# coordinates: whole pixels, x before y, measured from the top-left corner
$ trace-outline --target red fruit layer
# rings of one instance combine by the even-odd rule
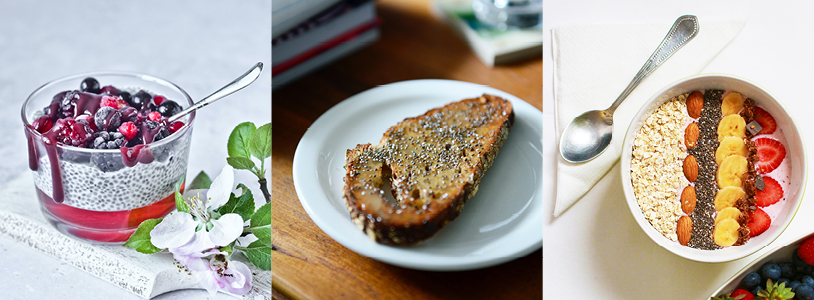
[[[759,173],[764,174],[768,173],[776,169],[782,162],[786,154],[785,149],[779,141],[768,138],[760,138],[755,140],[759,160],[756,164]]]
[[[754,107],[754,118],[762,128],[757,134],[771,134],[776,130],[777,126],[776,122],[772,116],[768,112],[758,107]]]
[[[754,237],[759,235],[766,231],[771,225],[771,219],[762,209],[758,208],[751,213],[747,225],[750,230],[750,237]]]
[[[755,197],[756,199],[756,205],[759,207],[764,207],[769,206],[776,203],[783,198],[784,192],[781,186],[775,179],[768,177],[763,177],[763,181],[765,185],[764,190],[757,190]]]
[[[800,245],[797,251],[800,258],[810,265],[814,265],[814,237],[809,237]]]

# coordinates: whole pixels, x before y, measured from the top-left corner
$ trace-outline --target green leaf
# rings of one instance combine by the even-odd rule
[[[254,168],[255,167],[255,163],[250,158],[238,157],[228,157],[227,159],[227,163],[236,169],[241,169],[250,170]]]
[[[265,226],[253,228],[250,228],[250,232],[254,234],[258,239],[261,242],[268,246],[272,246],[271,241],[271,226],[269,225],[265,225]]]
[[[250,144],[252,136],[256,129],[256,126],[251,122],[244,122],[236,126],[231,133],[228,139],[227,147],[228,155],[231,157],[237,157],[250,158],[251,156]]]
[[[147,254],[151,254],[156,253],[162,251],[162,249],[158,248],[151,243],[150,238],[150,233],[154,228],[158,224],[164,219],[162,217],[157,219],[149,219],[144,221],[139,225],[137,229],[128,239],[123,246],[134,249],[139,252]]]
[[[271,270],[271,246],[265,244],[259,241],[256,241],[245,247],[236,246],[235,249],[243,251],[246,256],[254,265],[263,270]]]
[[[212,181],[208,175],[203,171],[201,171],[193,180],[189,185],[186,190],[201,189],[209,189],[211,185]]]
[[[267,203],[262,206],[252,215],[250,223],[250,227],[255,227],[270,226],[271,222],[271,208],[270,203]]]
[[[174,196],[175,196],[176,208],[179,212],[184,212],[189,213],[190,211],[188,206],[181,193],[180,192],[180,188],[181,186],[184,182],[185,176],[183,176],[176,182]]]
[[[232,254],[234,249],[233,250],[234,241],[232,244],[224,246],[219,248],[219,251],[225,252],[229,255],[231,255]]]
[[[272,134],[271,129],[271,123],[268,123],[258,128],[253,134],[250,144],[250,148],[252,155],[256,157],[262,161],[263,160],[271,156],[271,144],[272,146],[271,137]]]
[[[234,193],[230,194],[230,199],[222,206],[215,210],[215,211],[221,215],[229,213],[234,213],[239,215],[244,221],[249,220],[252,216],[254,212],[254,199],[252,194],[244,184],[243,194],[238,198]]]

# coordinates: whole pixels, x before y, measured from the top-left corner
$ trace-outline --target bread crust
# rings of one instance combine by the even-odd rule
[[[361,144],[346,152],[344,187],[344,196],[352,221],[375,242],[391,245],[413,245],[430,237],[460,214],[466,201],[477,193],[480,181],[486,169],[490,167],[507,137],[514,120],[514,113],[510,102],[499,97],[485,94],[477,98],[466,99],[431,110],[420,116],[406,119],[386,131],[379,145]],[[396,202],[388,202],[385,195],[388,185]]]

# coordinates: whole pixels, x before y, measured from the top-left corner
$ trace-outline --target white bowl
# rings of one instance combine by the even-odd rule
[[[733,276],[709,297],[708,298],[716,297],[720,295],[730,293],[739,287],[744,277],[751,272],[758,272],[763,265],[764,264],[770,262],[776,263],[787,262],[791,262],[791,255],[807,238],[814,235],[814,233],[808,232],[792,240],[789,244],[781,246],[767,252],[744,267],[737,273]],[[765,287],[765,281],[761,281],[761,285]]]
[[[785,230],[797,211],[801,202],[807,177],[807,161],[805,147],[799,127],[786,107],[764,88],[743,78],[724,74],[702,74],[684,78],[669,85],[652,96],[642,107],[632,120],[625,135],[621,160],[621,172],[623,188],[629,208],[636,221],[648,236],[660,246],[677,255],[691,260],[705,262],[723,262],[735,260],[749,255],[767,246]],[[753,99],[756,104],[773,116],[776,121],[778,128],[782,129],[787,141],[786,156],[790,158],[791,167],[791,183],[786,194],[786,202],[776,219],[772,220],[771,226],[764,233],[749,240],[746,244],[715,250],[702,250],[684,246],[665,237],[654,228],[645,218],[636,200],[631,182],[630,167],[632,156],[633,141],[643,124],[643,121],[661,105],[677,95],[703,89],[717,89],[737,91],[747,98]]]

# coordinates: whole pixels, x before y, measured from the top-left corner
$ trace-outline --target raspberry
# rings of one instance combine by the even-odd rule
[[[157,121],[161,120],[162,117],[160,113],[158,112],[150,112],[148,115],[148,119],[151,121]],[[157,96],[156,99],[158,98]]]
[[[58,120],[54,127],[57,127],[57,142],[68,145],[80,147],[92,136],[93,132],[91,128],[86,123],[78,122],[71,118],[63,119]]]
[[[116,96],[104,95],[102,98],[101,103],[101,107],[111,107],[115,109],[120,109],[128,105],[126,101],[125,101],[120,97]]]
[[[119,132],[123,134],[126,139],[130,140],[136,137],[136,136],[138,132],[137,126],[132,122],[125,122],[118,128]]]

